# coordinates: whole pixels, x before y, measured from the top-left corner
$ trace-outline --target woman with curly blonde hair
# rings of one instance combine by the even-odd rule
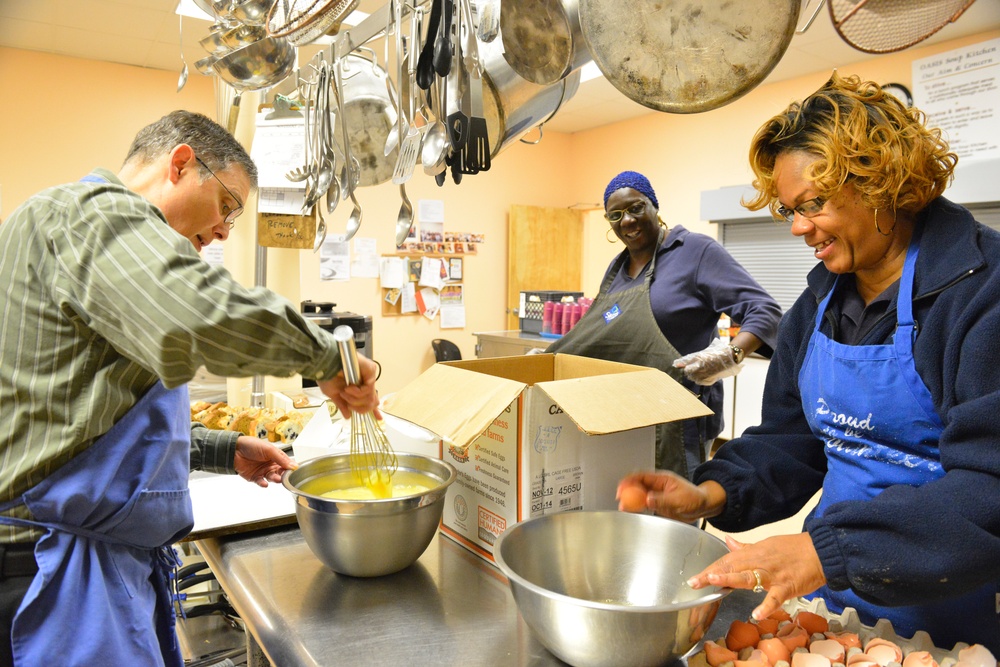
[[[926,128],[923,113],[905,107],[876,84],[835,74],[822,88],[765,123],[753,139],[750,154],[757,195],[745,205],[754,210],[767,206],[809,246],[819,263],[808,275],[808,287],[782,321],[765,388],[762,423],[726,445],[694,473],[694,485],[664,472],[635,474],[619,485],[645,488],[648,507],[661,514],[689,521],[705,517],[720,530],[738,532],[790,517],[822,491],[800,534],[775,536],[753,544],[730,543],[733,551],[690,581],[695,588],[711,585],[768,591],[752,615],[759,619],[774,613],[785,600],[804,595],[821,596],[833,612],[853,606],[867,625],[886,617],[902,637],[926,630],[939,647],[951,648],[956,642],[981,643],[1000,656],[1000,511],[1000,376],[995,367],[1000,351],[1000,234],[978,223],[970,212],[942,197],[958,159],[936,129]]]

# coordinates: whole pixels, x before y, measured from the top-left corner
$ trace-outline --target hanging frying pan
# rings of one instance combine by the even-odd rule
[[[737,99],[754,88],[771,72],[783,55],[795,32],[801,0],[757,0],[753,2],[726,0],[580,0],[579,8],[582,31],[592,56],[605,77],[624,95],[648,108],[671,113],[697,113],[717,108]]]
[[[572,71],[592,60],[580,28],[579,0],[504,0],[500,5],[500,25],[503,43],[503,54],[506,61],[517,74],[527,80],[540,85],[552,84],[564,78]]]

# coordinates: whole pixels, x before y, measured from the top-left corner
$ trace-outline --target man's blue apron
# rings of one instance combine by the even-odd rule
[[[918,227],[908,250],[898,292],[897,327],[893,341],[882,345],[851,346],[835,342],[819,331],[833,288],[819,306],[814,329],[799,378],[803,407],[813,433],[825,443],[828,466],[821,499],[813,514],[818,517],[836,502],[871,499],[892,485],[920,486],[943,476],[938,443],[943,427],[929,392],[915,368],[913,350],[915,331],[912,309],[913,279],[921,232]],[[881,607],[865,601],[851,590],[834,591],[824,586],[813,595],[824,598],[832,610],[839,612],[845,607],[854,607],[869,626],[881,617],[889,619],[898,635],[910,637],[918,630],[927,631],[937,646],[949,649],[957,642],[980,643],[993,647],[1000,645],[1000,621],[996,607],[997,585],[988,585],[973,593],[946,601],[903,607]],[[920,520],[920,507],[914,507],[913,521]]]
[[[22,602],[13,623],[12,644],[15,665],[182,665],[168,585],[169,571],[177,558],[169,546],[192,529],[193,517],[188,488],[190,449],[190,428],[187,386],[168,390],[158,381],[106,434],[14,502],[0,506],[1,511],[23,502],[31,511],[34,522],[0,515],[0,523],[35,526],[47,529],[34,548],[39,570]]]

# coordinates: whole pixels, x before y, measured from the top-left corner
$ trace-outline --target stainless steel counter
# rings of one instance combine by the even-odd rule
[[[321,564],[308,548],[297,525],[247,534],[202,540],[196,544],[266,656],[275,667],[365,665],[412,667],[454,665],[525,666],[564,665],[539,643],[519,615],[506,581],[499,570],[438,533],[417,563],[397,574],[367,580],[337,575]],[[733,619],[746,620],[759,597],[747,591],[735,591],[725,599],[707,638],[723,636]]]

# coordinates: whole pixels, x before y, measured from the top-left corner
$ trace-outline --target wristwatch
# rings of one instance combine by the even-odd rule
[[[728,347],[732,350],[733,358],[736,364],[741,364],[745,358],[745,354],[744,350],[740,347],[731,343]]]

